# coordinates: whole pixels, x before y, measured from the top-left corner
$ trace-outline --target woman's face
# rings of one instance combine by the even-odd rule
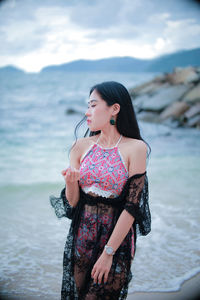
[[[95,89],[91,94],[89,100],[88,105],[88,109],[85,114],[87,118],[87,123],[90,130],[91,131],[96,131],[101,130],[106,127],[104,126],[109,126],[113,111],[113,106],[108,106],[107,104],[101,97]]]

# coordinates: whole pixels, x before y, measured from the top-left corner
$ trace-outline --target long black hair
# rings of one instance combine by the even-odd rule
[[[89,96],[95,89],[101,97],[107,104],[109,107],[116,103],[120,104],[120,110],[117,116],[116,123],[117,129],[120,134],[126,137],[142,140],[146,143],[149,149],[148,156],[152,150],[149,145],[141,136],[134,108],[132,102],[131,98],[127,89],[120,83],[113,81],[109,81],[94,85],[90,90]],[[96,135],[100,133],[100,131],[89,131],[89,128],[84,135],[85,138],[89,133],[89,136]],[[77,131],[86,118],[84,117],[77,125],[75,129],[75,136],[77,139]]]

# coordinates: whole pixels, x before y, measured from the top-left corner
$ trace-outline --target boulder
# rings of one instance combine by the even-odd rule
[[[80,107],[75,107],[73,108],[67,108],[65,112],[67,115],[79,114],[83,115],[84,114],[86,109],[83,108],[83,109]]]
[[[139,113],[138,112],[137,118],[138,116],[138,119],[143,121],[150,122],[155,122],[155,123],[159,122],[158,116],[159,118],[159,116],[160,115],[154,112],[143,111]]]
[[[151,95],[153,94],[161,88],[159,87],[163,87],[165,85],[160,85],[162,84],[156,82],[152,82],[152,83],[145,87],[141,90],[140,94],[147,94]]]
[[[132,98],[133,95],[133,97],[141,94],[143,89],[147,88],[147,87],[153,83],[153,79],[152,81],[147,82],[140,85],[136,87],[129,89],[129,93]]]
[[[179,69],[181,68],[176,68],[174,72],[170,74],[167,75],[166,78],[171,84],[175,85],[184,83],[185,84],[199,80],[199,74],[196,72],[194,67],[187,67],[189,68]]]
[[[69,115],[76,114],[77,113],[75,109],[71,108],[67,108],[69,109],[66,109],[66,114]]]
[[[129,94],[134,97],[135,96],[139,96],[145,94],[152,94],[156,92],[162,85],[163,87],[163,83],[161,82],[157,79],[156,79],[152,81],[150,81],[137,87],[133,88],[129,90]]]
[[[166,108],[165,109],[159,116],[160,120],[162,120],[166,119],[170,117],[178,117],[185,113],[190,107],[188,104],[182,101],[176,101]]]
[[[133,99],[134,98],[131,98],[133,103],[134,108],[137,112],[138,111],[142,108],[143,103],[144,103],[149,100],[149,96],[147,95],[142,95],[140,96],[139,96]]]
[[[191,107],[190,108],[190,109],[185,112],[184,117],[187,119],[193,117],[198,114],[200,114],[200,103],[198,103],[196,104]]]
[[[166,74],[164,73],[162,74],[160,74],[155,77],[153,81],[155,82],[164,83],[166,82]]]
[[[172,132],[170,128],[168,128],[170,127],[165,125],[152,122],[150,127],[148,123],[149,122],[141,121],[139,119],[139,124],[142,136],[146,136],[150,137],[150,139],[155,137],[157,138],[161,136],[168,136],[172,134]]]
[[[168,118],[163,121],[162,124],[166,125],[172,128],[175,128],[180,127],[180,123],[179,120],[178,120],[171,116],[171,117]]]
[[[167,73],[159,75],[153,79],[129,90],[133,104],[139,120],[156,123],[160,122],[171,127],[176,127],[180,126],[187,127],[195,127],[200,128],[199,124],[200,106],[200,67],[189,67],[185,68],[176,68],[173,73]]]
[[[196,127],[200,128],[200,114],[197,115],[191,118],[187,121],[187,125],[191,127]]]
[[[168,87],[163,87],[163,88],[159,90],[160,91],[145,101],[141,104],[141,108],[142,110],[153,111],[161,112],[164,109],[169,105],[175,101],[178,101],[188,89],[188,86],[184,85],[170,86],[168,84]]]
[[[183,101],[191,103],[189,102],[200,102],[200,83],[198,84],[191,89],[190,89],[188,93],[186,93],[182,99]]]

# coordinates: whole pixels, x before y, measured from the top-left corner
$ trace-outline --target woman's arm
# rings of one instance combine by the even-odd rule
[[[113,248],[115,252],[121,244],[124,239],[129,231],[134,221],[134,219],[125,209],[121,214],[118,220],[111,236],[107,244]],[[145,143],[143,142],[139,142],[133,154],[131,155],[129,168],[129,177],[130,177],[136,174],[144,173],[146,169],[146,154],[147,148]]]
[[[107,245],[111,246],[115,252],[117,250],[123,241],[130,229],[134,221],[134,217],[125,210],[123,210],[107,243]],[[130,158],[129,171],[129,175],[130,177],[138,173],[144,173],[146,169],[146,154],[147,148],[145,142],[140,141],[132,152],[132,156],[134,159]],[[92,276],[95,283],[101,283],[104,275],[104,282],[108,281],[107,280],[111,265],[112,265],[112,259],[113,259],[112,255],[108,255],[104,250],[102,254],[97,261],[94,266],[92,272]]]
[[[80,147],[79,142],[77,142],[72,149],[70,153],[70,167],[69,167],[61,172],[64,178],[66,186],[65,194],[68,201],[71,206],[74,207],[76,206],[79,200],[80,196],[79,190],[79,186],[78,182],[80,178],[80,170],[79,172],[80,164]]]
[[[79,179],[79,170],[74,169],[70,168],[68,168],[65,176],[66,187],[65,194],[68,201],[71,207],[76,207],[76,206],[78,202],[80,197],[78,181]]]

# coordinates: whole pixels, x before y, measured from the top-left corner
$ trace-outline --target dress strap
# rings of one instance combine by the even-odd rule
[[[94,143],[97,144],[98,144],[100,138],[100,134],[96,142]]]
[[[116,148],[120,142],[122,138],[122,135],[120,135],[120,137],[115,146]]]

